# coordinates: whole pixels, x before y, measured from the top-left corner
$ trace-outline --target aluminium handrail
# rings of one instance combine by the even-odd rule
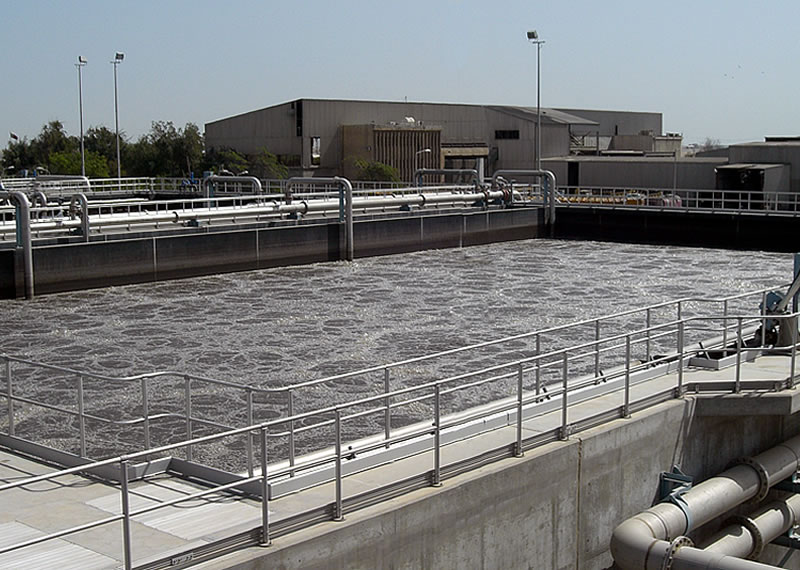
[[[127,462],[141,457],[145,458],[151,454],[161,453],[186,446],[214,440],[238,434],[249,433],[257,429],[264,433],[272,426],[286,423],[286,419],[281,418],[246,427],[233,430],[220,434],[215,434],[173,444],[150,449],[136,453],[129,454],[99,462],[95,462],[77,467],[42,476],[38,476],[14,483],[0,486],[0,491],[25,485],[33,482],[51,479],[68,474],[96,468],[102,465],[106,465],[118,462],[126,469]],[[717,320],[721,318],[738,320],[740,324],[742,319],[764,319],[764,315],[727,315],[723,317],[716,316],[712,317],[689,317],[678,322],[682,323],[694,320]],[[257,481],[259,477],[244,478],[234,482],[223,485],[218,485],[203,492],[193,494],[193,496],[202,496],[222,490],[239,486],[249,481]],[[185,497],[178,500],[169,501],[139,511],[128,512],[124,515],[126,519],[140,514],[168,506],[189,499]],[[345,407],[353,407],[367,400],[375,400],[381,397],[366,398],[350,402],[345,406],[336,406],[328,409],[333,409],[336,413],[337,434],[339,424],[343,419],[339,412]],[[457,422],[450,424],[437,423],[435,427],[436,445],[440,444],[437,434],[442,430],[459,424]],[[328,462],[336,460],[337,466],[341,461],[343,453],[339,444],[334,457],[329,457]],[[337,515],[341,515],[341,485],[337,482]],[[62,536],[86,527],[86,525],[58,532],[58,536]],[[296,420],[314,414],[320,414],[320,410],[297,415],[290,419]],[[23,543],[0,550],[2,552],[21,548],[29,544]],[[447,379],[435,383],[437,399],[440,395],[438,386]],[[112,520],[120,520],[120,517],[112,517],[97,524],[103,524]],[[338,481],[343,477],[341,470],[337,469],[336,476]],[[469,416],[461,419],[461,422],[471,421],[473,417]],[[130,567],[131,563],[128,555],[125,561],[126,567]],[[268,497],[263,494],[261,502],[265,505]],[[268,524],[265,519],[264,536],[268,531]],[[440,475],[438,461],[437,459],[436,478]],[[262,474],[263,481],[267,481],[267,474],[265,470]],[[638,331],[623,335],[628,339]],[[534,358],[546,358],[545,353]],[[561,352],[566,353],[567,349],[563,349],[554,352]],[[797,315],[786,315],[786,319]],[[564,386],[566,396],[567,384],[565,382]],[[406,390],[421,388],[417,386]],[[506,409],[512,409],[512,403]],[[565,396],[564,405],[568,404]],[[626,382],[630,378],[626,376]],[[264,513],[268,512],[264,507]],[[663,328],[663,324],[658,327]],[[630,354],[626,357],[630,359]],[[348,449],[347,453],[352,452]],[[492,413],[496,412],[495,408]]]

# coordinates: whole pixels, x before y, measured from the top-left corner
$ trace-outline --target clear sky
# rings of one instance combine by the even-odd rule
[[[665,131],[684,133],[684,143],[702,142],[708,137],[726,143],[760,140],[766,135],[800,135],[800,0],[725,1],[565,0],[323,0],[156,0],[78,1],[0,0],[0,148],[7,144],[10,131],[32,139],[49,120],[60,119],[70,134],[79,135],[77,56],[88,58],[83,73],[84,125],[114,127],[113,53],[126,53],[118,70],[120,128],[132,139],[148,131],[153,120],[199,124],[302,97],[522,105],[536,106],[536,47],[527,42],[526,31],[535,28],[546,42],[542,49],[542,106],[662,112]]]

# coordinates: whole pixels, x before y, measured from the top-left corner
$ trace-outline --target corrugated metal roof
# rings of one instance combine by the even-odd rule
[[[736,163],[730,164],[717,166],[717,170],[729,170],[756,169],[761,169],[765,170],[775,168],[784,168],[786,165],[778,163]]]
[[[560,124],[581,125],[597,125],[600,123],[552,108],[541,108],[543,122],[548,122]],[[520,119],[532,121],[536,121],[536,107],[505,106],[489,105],[486,108],[499,112],[508,114]]]

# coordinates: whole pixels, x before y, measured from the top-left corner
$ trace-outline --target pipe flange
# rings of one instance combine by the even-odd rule
[[[732,524],[735,525],[739,525],[746,529],[751,535],[754,544],[751,552],[747,555],[747,559],[754,560],[758,558],[764,549],[764,543],[763,536],[760,530],[754,520],[748,517],[740,515],[735,515],[726,521],[726,525]]]
[[[668,550],[661,564],[661,570],[670,570],[675,556],[679,549],[685,546],[693,547],[694,545],[693,541],[689,538],[685,536],[678,536],[670,542]]]
[[[762,501],[767,496],[769,489],[769,475],[764,466],[751,457],[743,458],[734,461],[734,465],[746,465],[750,467],[755,471],[759,478],[759,488],[754,500],[758,502]]]
[[[420,193],[419,196],[421,200],[419,207],[421,208],[425,206],[427,198],[426,197],[424,194]]]

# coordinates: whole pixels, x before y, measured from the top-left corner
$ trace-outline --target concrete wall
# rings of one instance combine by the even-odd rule
[[[576,207],[558,209],[554,238],[592,240],[632,243],[666,244],[714,248],[792,252],[800,250],[800,236],[796,230],[796,221],[791,217],[767,216],[760,215],[708,214],[690,212]]]
[[[442,487],[422,490],[384,504],[347,515],[344,522],[330,522],[275,540],[270,548],[250,549],[224,557],[203,567],[243,570],[268,569],[487,568],[554,570],[601,570],[611,568],[613,561],[608,550],[611,534],[617,524],[652,505],[656,499],[660,474],[676,465],[699,481],[722,471],[736,458],[755,455],[798,433],[797,418],[773,416],[749,417],[694,417],[694,399],[688,397],[661,404],[624,420],[618,420],[572,437],[568,441],[550,444],[526,453],[522,459],[508,459],[446,481]],[[786,549],[770,547],[762,559],[774,562],[787,555]],[[785,567],[800,568],[800,553],[789,553]],[[703,535],[715,530],[719,523],[712,522]]]
[[[324,223],[274,227],[264,224],[236,230],[151,233],[121,239],[42,246],[33,248],[35,295],[88,288],[137,283],[237,271],[337,260],[343,258],[344,240],[340,223]],[[543,213],[539,208],[524,209],[484,210],[476,209],[458,213],[360,220],[354,224],[354,256],[363,257],[428,249],[457,247],[501,241],[539,237]],[[0,250],[0,295],[5,298],[24,297],[23,269],[20,256],[12,250]]]

